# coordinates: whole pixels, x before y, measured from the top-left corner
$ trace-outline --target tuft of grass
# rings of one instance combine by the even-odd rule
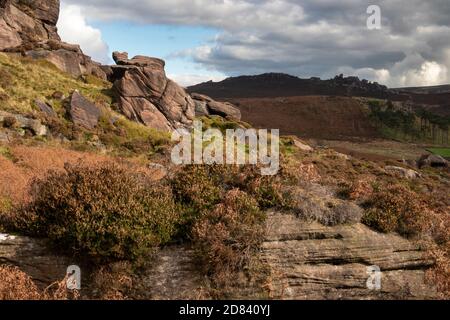
[[[204,116],[206,117],[201,117],[200,119],[203,123],[203,128],[204,130],[213,129],[219,129],[224,135],[226,132],[226,130],[230,130],[228,129],[235,130],[241,128],[245,129],[252,128],[250,127],[252,126],[247,123],[240,121],[238,121],[228,120],[222,117],[218,116]]]
[[[15,158],[14,157],[9,148],[4,146],[0,146],[0,156],[2,156],[8,159],[9,160],[14,161]]]

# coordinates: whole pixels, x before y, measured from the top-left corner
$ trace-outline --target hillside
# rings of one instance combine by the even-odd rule
[[[270,98],[285,97],[308,96],[329,96],[362,97],[380,99],[403,102],[407,101],[418,106],[423,106],[432,112],[442,116],[449,116],[450,112],[450,94],[447,86],[389,89],[385,86],[355,77],[344,77],[341,75],[329,80],[322,80],[318,78],[303,79],[285,74],[269,73],[252,76],[231,77],[219,82],[207,82],[195,85],[187,88],[188,92],[194,92],[208,95],[217,99],[225,100],[234,98]]]
[[[375,127],[371,122],[369,116],[369,109],[362,102],[352,98],[346,97],[308,96],[301,97],[267,98],[230,99],[231,102],[240,108],[243,120],[252,124],[260,128],[279,128],[282,134],[287,135],[296,135],[300,137],[322,139],[342,139],[340,140],[360,138],[364,139],[380,137]]]
[[[329,80],[322,80],[318,78],[304,79],[285,74],[272,73],[251,76],[241,76],[228,78],[220,82],[206,82],[186,88],[190,92],[196,92],[208,95],[214,98],[265,98],[299,96],[324,95],[334,96],[358,96],[402,100],[407,99],[407,96],[390,92],[387,87],[377,83],[373,83],[354,77],[344,77],[341,75]]]

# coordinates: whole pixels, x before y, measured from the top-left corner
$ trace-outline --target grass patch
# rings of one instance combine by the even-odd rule
[[[32,112],[34,103],[37,99],[50,102],[57,105],[57,102],[52,100],[51,96],[56,91],[62,92],[65,96],[69,96],[74,90],[78,90],[91,101],[101,105],[107,105],[111,104],[112,98],[106,93],[112,85],[99,79],[93,79],[91,77],[86,81],[75,79],[69,75],[58,70],[54,65],[49,62],[41,60],[34,60],[27,58],[19,58],[0,53],[0,95],[8,97],[7,102],[0,98],[0,108],[12,112],[24,114]]]
[[[3,156],[9,160],[14,161],[15,158],[14,157],[9,148],[4,146],[0,146],[0,155]]]
[[[450,148],[429,148],[426,150],[436,155],[442,156],[442,157],[446,158],[450,158]]]

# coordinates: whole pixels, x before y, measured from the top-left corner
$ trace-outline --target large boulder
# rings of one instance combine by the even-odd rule
[[[418,161],[418,167],[420,168],[428,166],[431,167],[448,167],[449,165],[448,161],[441,156],[437,155],[429,154],[431,155],[423,155]]]
[[[73,122],[77,125],[90,130],[94,129],[97,125],[101,115],[101,111],[95,104],[91,102],[82,95],[77,91],[74,91],[70,99],[70,102],[68,106],[68,110]]]
[[[192,93],[191,96],[195,103],[196,116],[212,115],[216,115],[220,116],[234,120],[241,120],[241,114],[240,110],[230,103],[226,102],[220,102],[216,101],[209,97],[205,95],[194,93]]]
[[[90,57],[86,56],[77,45],[72,45],[62,42],[58,34],[56,25],[59,17],[60,0],[37,0],[33,1],[15,0],[0,0],[0,51],[19,53],[23,55],[36,59],[44,59],[52,63],[61,70],[70,74],[76,77],[87,74],[91,74],[106,80],[106,74],[98,63],[93,62]]]
[[[188,127],[191,125],[195,115],[195,105],[191,97],[187,94],[185,90],[167,77],[165,71],[165,62],[160,59],[142,56],[137,56],[129,60],[127,53],[113,52],[113,58],[118,65],[111,67],[112,71],[108,79],[114,83],[114,89],[119,101],[119,107],[124,114],[130,119],[161,130],[169,130],[184,127]]]

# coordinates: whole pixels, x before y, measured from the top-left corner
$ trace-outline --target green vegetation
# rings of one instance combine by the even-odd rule
[[[60,92],[67,97],[75,90],[77,90],[92,101],[102,106],[110,106],[112,99],[108,93],[111,88],[111,84],[98,79],[94,79],[90,76],[86,81],[75,79],[60,71],[52,64],[47,61],[13,57],[0,53],[0,109],[23,114],[32,113],[35,99],[50,102],[54,109],[59,113],[63,112],[61,102],[52,98],[53,93]]]
[[[450,158],[450,148],[430,148],[426,150],[434,154],[439,155],[445,158]]]
[[[368,104],[371,112],[370,117],[379,130],[382,135],[387,138],[396,140],[416,142],[427,142],[444,145],[449,145],[449,138],[450,118],[441,117],[424,109],[420,109],[416,111],[407,111],[394,105],[391,101],[371,100]]]
[[[250,128],[251,126],[247,123],[240,121],[228,120],[223,118],[219,116],[205,116],[200,118],[203,124],[203,130],[214,129],[218,129],[224,134],[227,132],[225,131],[229,129],[233,130],[241,128]]]
[[[174,233],[176,224],[179,219],[171,190],[161,185],[153,185],[145,181],[135,172],[130,169],[110,163],[86,167],[81,165],[67,166],[64,173],[50,172],[45,179],[36,181],[32,188],[36,191],[32,202],[16,220],[11,222],[14,227],[20,231],[51,239],[59,247],[71,250],[96,257],[119,259],[137,259],[152,252],[153,248],[169,241]]]
[[[376,188],[371,196],[365,203],[366,213],[363,219],[363,223],[379,231],[387,233],[392,232],[397,232],[407,237],[415,236],[421,233],[425,223],[426,215],[426,207],[422,201],[418,199],[417,195],[406,187],[401,185],[391,185],[385,188]]]
[[[0,155],[5,157],[6,158],[10,160],[14,160],[14,157],[11,152],[9,148],[8,147],[0,146]]]

